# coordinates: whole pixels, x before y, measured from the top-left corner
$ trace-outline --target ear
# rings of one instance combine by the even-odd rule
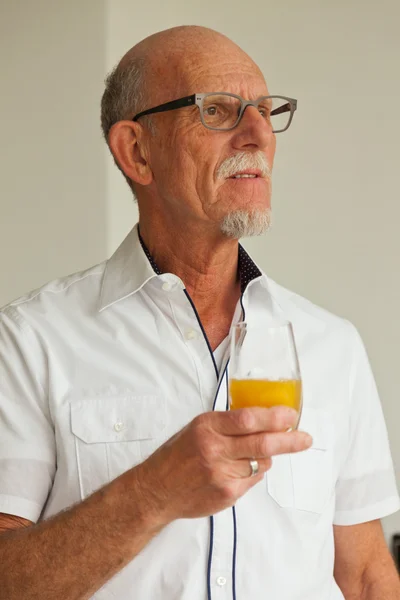
[[[119,121],[111,127],[108,140],[113,155],[118,164],[126,176],[134,182],[144,186],[150,184],[153,179],[153,174],[147,159],[144,141],[144,131],[140,124],[132,121]]]

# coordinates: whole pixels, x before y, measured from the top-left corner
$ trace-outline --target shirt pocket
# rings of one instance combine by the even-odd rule
[[[165,399],[161,396],[150,394],[117,397],[89,398],[71,403],[71,430],[74,437],[78,474],[82,499],[147,458],[164,440],[166,425]]]
[[[308,511],[321,514],[332,495],[334,487],[333,466],[333,431],[328,412],[310,407],[303,407],[299,428],[310,434],[313,438],[313,445],[308,449],[299,453],[285,454],[273,457],[273,464],[266,477],[268,493],[281,507]]]

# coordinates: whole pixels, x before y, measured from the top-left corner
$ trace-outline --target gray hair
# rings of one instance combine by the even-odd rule
[[[148,96],[145,77],[146,66],[144,58],[130,58],[122,64],[117,65],[107,76],[105,80],[105,88],[101,102],[101,126],[104,138],[111,152],[108,138],[111,127],[120,120],[132,119],[134,115],[146,108],[147,98]],[[124,176],[133,193],[135,194],[133,182],[124,173],[113,155],[115,163]],[[154,127],[150,119],[145,117],[143,121],[147,122],[150,133],[155,134]]]

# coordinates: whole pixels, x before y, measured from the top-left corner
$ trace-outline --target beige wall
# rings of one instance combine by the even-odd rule
[[[104,151],[99,130],[98,108],[105,66],[104,3],[98,0],[59,2],[48,0],[14,0],[10,2],[0,2],[0,106],[0,306],[26,291],[62,274],[82,269],[104,258],[106,254],[106,184]]]
[[[387,420],[396,469],[400,470],[400,404],[397,375],[400,352],[400,321],[397,316],[400,299],[400,277],[398,271],[400,206],[398,189],[400,122],[398,107],[400,100],[400,80],[398,76],[400,4],[396,0],[363,0],[266,2],[262,0],[250,0],[245,4],[228,0],[204,0],[196,4],[178,0],[140,5],[140,20],[136,4],[128,0],[114,0],[108,4],[107,67],[111,67],[128,47],[154,31],[180,24],[201,24],[216,28],[231,37],[253,56],[265,73],[271,92],[299,98],[298,113],[290,130],[279,136],[274,181],[274,227],[269,236],[244,242],[258,262],[276,280],[328,309],[353,321],[359,329],[366,343],[378,383]],[[108,197],[109,250],[113,249],[136,218],[136,211],[123,181],[109,160]],[[400,530],[400,513],[384,520],[386,535]]]

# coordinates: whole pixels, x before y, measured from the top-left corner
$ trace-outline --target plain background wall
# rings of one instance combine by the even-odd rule
[[[400,410],[397,389],[400,325],[396,310],[400,304],[400,287],[397,266],[400,244],[397,232],[400,215],[397,181],[400,136],[398,63],[400,44],[397,28],[400,12],[397,0],[302,1],[273,2],[250,0],[246,3],[223,0],[189,4],[182,0],[140,3],[129,0],[51,2],[47,0],[0,2],[0,48],[1,52],[0,137],[0,305],[51,278],[86,267],[112,252],[138,217],[124,178],[118,172],[101,141],[98,110],[104,75],[130,46],[152,32],[179,24],[201,24],[215,28],[233,38],[260,64],[272,92],[298,98],[299,108],[289,132],[279,135],[273,182],[274,227],[267,237],[244,241],[256,260],[275,280],[356,323],[366,343],[381,394],[397,471],[400,467],[400,440],[397,435]],[[384,520],[386,536],[400,529],[400,513]]]
[[[17,296],[58,276],[85,268],[106,256],[106,178],[103,147],[99,127],[99,98],[102,93],[105,63],[104,2],[97,0],[55,2],[51,0],[14,0],[10,2],[0,1],[0,237],[0,306]]]
[[[113,0],[108,3],[107,30],[107,68],[111,68],[131,45],[155,31],[181,24],[201,24],[220,30],[242,46],[259,64],[266,77],[270,92],[298,98],[298,110],[290,129],[277,137],[277,153],[273,181],[274,226],[268,236],[244,241],[245,245],[263,268],[276,280],[328,309],[349,319],[359,328],[367,347],[383,402],[397,473],[400,467],[400,438],[398,434],[400,403],[397,378],[400,355],[400,276],[398,270],[400,247],[398,231],[400,212],[398,191],[400,122],[399,34],[400,6],[397,0],[339,0],[335,2],[310,0],[279,2],[252,0],[241,2],[204,0],[193,4],[179,0],[138,5],[130,0]],[[113,250],[136,219],[137,213],[124,180],[108,159],[108,213],[109,251]],[[400,529],[400,513],[383,520],[386,536]]]

